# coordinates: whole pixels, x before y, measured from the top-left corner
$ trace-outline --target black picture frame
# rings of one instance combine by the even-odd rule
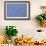
[[[30,1],[5,1],[4,4],[4,19],[7,20],[29,20],[30,18]],[[28,17],[26,18],[7,18],[6,15],[6,3],[28,3]]]

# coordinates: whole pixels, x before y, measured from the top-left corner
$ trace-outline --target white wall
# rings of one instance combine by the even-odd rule
[[[42,6],[42,5],[46,5],[46,0],[27,0],[27,1],[30,1],[30,18],[31,18],[30,20],[4,20],[4,1],[6,1],[6,0],[0,0],[0,35],[3,35],[4,34],[4,29],[6,25],[13,25],[16,26],[18,30],[19,31],[18,36],[21,36],[23,34],[24,36],[31,36],[32,32],[34,33],[36,32],[36,29],[43,29],[46,30],[46,29],[39,26],[39,24],[37,22],[35,18],[37,14],[40,14],[41,13],[40,6]],[[26,1],[26,0],[23,0],[23,1]],[[15,2],[16,0],[14,0]],[[11,0],[12,1],[12,0]],[[22,0],[21,0],[22,1]]]

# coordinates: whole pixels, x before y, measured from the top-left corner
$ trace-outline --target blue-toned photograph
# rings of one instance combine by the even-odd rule
[[[29,19],[30,15],[30,2],[26,1],[14,1],[16,2],[12,1],[6,1],[4,4],[4,18],[7,19]]]

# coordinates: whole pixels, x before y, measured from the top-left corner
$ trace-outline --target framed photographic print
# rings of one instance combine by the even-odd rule
[[[4,18],[7,20],[25,20],[26,18],[26,20],[30,19],[30,2],[28,1],[5,1],[4,4]]]

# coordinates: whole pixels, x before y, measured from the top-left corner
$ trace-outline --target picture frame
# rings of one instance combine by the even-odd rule
[[[4,19],[7,20],[29,20],[30,18],[30,2],[28,1],[5,1],[4,4]]]

